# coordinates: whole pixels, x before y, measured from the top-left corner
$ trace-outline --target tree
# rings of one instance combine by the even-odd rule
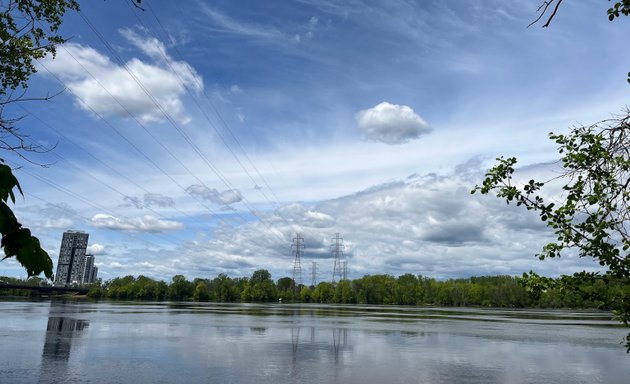
[[[194,284],[186,279],[183,275],[176,275],[172,277],[172,282],[168,289],[168,295],[171,300],[179,301],[191,298],[193,296],[195,288]]]
[[[562,174],[547,181],[530,180],[522,185],[515,185],[514,173],[517,161],[515,157],[497,158],[498,164],[489,170],[481,186],[477,185],[471,193],[478,191],[485,195],[495,190],[498,197],[538,213],[541,220],[554,231],[557,240],[544,246],[539,255],[540,259],[559,257],[574,248],[580,257],[590,257],[603,268],[603,272],[577,272],[572,276],[564,276],[557,281],[539,276],[532,272],[523,274],[522,285],[538,299],[543,291],[557,288],[578,291],[585,285],[593,285],[600,280],[605,284],[612,282],[621,287],[616,293],[603,298],[598,295],[593,300],[613,309],[618,319],[626,325],[630,325],[630,256],[630,237],[628,231],[630,224],[630,210],[628,204],[630,200],[630,125],[630,111],[626,111],[624,115],[588,126],[575,127],[566,135],[550,133],[550,138],[556,142],[563,170]],[[563,0],[544,0],[537,10],[538,15],[530,26],[547,16],[547,20],[543,27],[548,27],[555,16]],[[607,10],[608,20],[613,21],[622,15],[630,16],[630,0],[621,0]],[[562,194],[555,202],[544,196],[543,188],[553,181],[561,183]],[[626,338],[626,345],[630,354],[630,333]],[[626,80],[630,83],[630,71]]]
[[[27,136],[19,131],[14,125],[18,119],[7,117],[5,111],[7,105],[22,100],[31,75],[36,72],[34,61],[50,54],[54,55],[56,46],[66,40],[57,33],[67,9],[78,10],[80,5],[74,0],[11,0],[2,3],[3,8],[0,12],[0,83],[0,149],[11,151],[24,158],[23,151],[39,151],[42,147],[30,144]],[[0,158],[0,226],[1,242],[6,258],[13,257],[25,268],[29,276],[38,275],[43,272],[47,278],[53,278],[52,261],[48,255],[41,247],[38,239],[31,235],[30,230],[21,225],[8,205],[9,198],[15,203],[14,188],[23,193],[11,169],[4,160]]]
[[[276,287],[271,277],[271,274],[265,269],[255,270],[242,293],[242,300],[246,301],[267,302],[276,300],[277,296],[276,291]]]
[[[294,280],[290,277],[282,277],[276,281],[276,286],[278,297],[286,301],[289,300],[293,300],[297,297],[300,292],[301,287],[295,285]]]
[[[538,255],[540,259],[561,257],[574,249],[579,257],[591,258],[603,268],[603,272],[579,272],[560,281],[565,287],[574,287],[600,279],[605,283],[614,281],[628,287],[630,283],[630,193],[630,116],[627,112],[623,117],[608,120],[592,125],[573,128],[568,135],[550,133],[550,138],[557,143],[563,172],[549,181],[530,180],[521,186],[515,182],[514,174],[517,161],[514,157],[497,159],[498,164],[489,170],[481,186],[476,186],[472,193],[478,191],[484,194],[495,192],[498,197],[534,212],[555,232],[556,240],[544,246]],[[626,294],[627,290],[620,290],[621,294],[607,298],[606,303],[624,324],[630,325],[630,296]],[[548,187],[557,182],[561,184],[562,196],[555,197],[554,202],[544,195]],[[534,281],[530,285],[545,285],[545,281],[533,273],[524,277]],[[628,346],[630,352],[630,335],[627,336]]]
[[[193,295],[193,300],[198,301],[208,301],[210,298],[210,292],[207,285],[205,280],[201,279],[196,279],[192,282],[195,287],[195,289]]]

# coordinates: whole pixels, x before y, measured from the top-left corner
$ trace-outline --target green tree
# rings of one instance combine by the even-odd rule
[[[198,301],[208,301],[210,298],[210,293],[209,289],[205,280],[201,279],[195,279],[193,282],[195,289],[193,295],[193,300]]]
[[[352,285],[351,281],[346,279],[340,281],[336,284],[333,296],[333,302],[341,304],[356,303],[356,300],[353,293]]]
[[[276,287],[271,277],[271,274],[265,269],[261,269],[254,272],[248,282],[242,294],[242,300],[246,301],[263,302],[275,301],[277,298],[277,294]]]
[[[626,116],[601,122],[593,125],[573,128],[567,135],[550,133],[550,137],[558,146],[563,172],[550,181],[530,180],[521,185],[514,178],[516,158],[497,158],[498,164],[487,172],[485,180],[472,191],[487,194],[494,192],[499,197],[536,213],[556,235],[556,240],[544,246],[538,255],[540,259],[555,258],[570,254],[573,248],[579,257],[590,258],[604,269],[602,273],[581,271],[560,281],[565,287],[575,287],[599,278],[604,282],[615,281],[626,286],[630,285],[630,174],[630,114]],[[630,296],[623,295],[607,298],[605,304],[614,310],[618,318],[628,326],[630,322]],[[559,183],[563,194],[554,198],[551,203],[545,193]],[[533,279],[535,284],[545,283],[536,274],[525,274],[525,278]],[[627,336],[628,346],[630,352],[630,335]]]
[[[104,291],[101,279],[97,279],[94,283],[91,284],[87,294],[87,296],[94,299],[98,299],[104,296]]]
[[[172,282],[168,288],[168,295],[171,300],[185,300],[190,298],[193,296],[195,288],[194,284],[186,279],[183,275],[176,275],[172,277]]]
[[[66,40],[57,33],[66,10],[79,10],[79,4],[73,0],[12,0],[3,2],[0,12],[0,84],[0,149],[12,151],[23,157],[22,151],[37,151],[40,147],[30,145],[28,138],[15,127],[16,118],[8,118],[5,113],[5,107],[9,104],[20,101],[31,75],[36,72],[34,61],[48,54],[54,54],[57,45],[62,43]],[[4,160],[0,158],[0,226],[1,242],[6,258],[13,257],[25,268],[29,276],[38,275],[43,272],[47,278],[53,278],[52,261],[48,255],[41,247],[38,239],[31,234],[30,230],[21,225],[8,205],[9,199],[15,204],[14,188],[23,193],[11,169]]]
[[[238,295],[234,295],[233,291],[233,287],[234,283],[225,273],[221,273],[210,282],[208,287],[210,292],[209,293],[209,300],[213,301],[222,302],[228,302],[235,301],[235,298],[240,297],[240,291]]]
[[[311,297],[313,302],[324,303],[333,303],[334,289],[333,285],[329,282],[320,282],[313,290]]]
[[[415,275],[408,273],[398,277],[397,281],[397,285],[395,297],[397,304],[406,305],[414,305],[418,304],[421,300],[420,293],[420,289],[418,279]]]
[[[303,286],[300,292],[300,300],[305,303],[311,303],[313,300],[313,293],[310,287]]]

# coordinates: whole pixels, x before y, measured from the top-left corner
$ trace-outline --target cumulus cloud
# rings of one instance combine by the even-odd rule
[[[306,213],[303,220],[303,223],[311,227],[326,228],[332,227],[335,223],[335,219],[331,216],[322,212],[312,211],[308,210]]]
[[[45,67],[51,72],[62,79],[76,98],[76,103],[80,108],[107,116],[114,115],[127,118],[131,116],[145,123],[158,122],[166,120],[163,110],[180,123],[188,123],[190,119],[185,112],[182,100],[187,88],[199,91],[203,89],[203,79],[188,63],[175,60],[169,56],[163,43],[156,39],[141,36],[132,30],[126,29],[120,32],[128,41],[148,57],[148,62],[134,57],[121,65],[93,48],[79,44],[69,43],[58,49],[56,58],[48,57],[44,62]]]
[[[590,261],[577,258],[565,258],[549,263],[537,263],[535,255],[553,234],[533,215],[491,196],[470,195],[470,189],[484,177],[482,169],[473,177],[476,159],[456,168],[456,172],[444,175],[431,174],[411,176],[402,180],[375,186],[354,194],[313,204],[291,203],[264,217],[266,224],[256,222],[215,233],[215,239],[205,245],[202,257],[213,260],[221,255],[239,255],[246,258],[252,266],[230,263],[228,274],[235,276],[247,276],[257,268],[266,267],[277,277],[290,276],[292,265],[291,243],[298,231],[305,238],[302,264],[305,277],[312,262],[316,262],[320,279],[332,274],[331,239],[335,233],[340,233],[346,246],[344,257],[348,262],[350,277],[355,278],[364,274],[389,273],[393,274],[412,273],[439,278],[462,277],[484,274],[507,274],[518,275],[533,268],[542,274],[555,275],[560,269],[567,273],[588,267]]]
[[[154,206],[163,208],[175,206],[174,200],[170,197],[159,194],[153,193],[147,193],[141,198],[133,196],[124,196],[123,200],[139,209],[146,208],[150,208]]]
[[[97,255],[101,255],[106,254],[106,251],[105,246],[97,243],[88,246],[86,251],[88,254]]]
[[[243,197],[239,190],[235,189],[231,189],[219,192],[219,191],[213,188],[211,189],[202,185],[196,184],[188,187],[186,190],[189,194],[198,196],[205,200],[208,200],[216,204],[223,205],[227,205],[236,203],[241,201]]]
[[[47,203],[44,205],[34,205],[21,208],[21,212],[27,213],[25,218],[29,226],[34,227],[38,227],[46,229],[60,229],[64,230],[74,226],[74,220],[78,213],[66,203],[59,203],[55,204]]]
[[[317,265],[317,281],[331,280],[333,263],[331,250],[332,238],[339,232],[344,239],[344,258],[348,263],[349,278],[358,278],[365,274],[386,273],[396,275],[411,273],[443,279],[486,274],[503,274],[518,275],[531,269],[545,275],[554,275],[595,268],[591,260],[569,256],[540,264],[535,256],[544,244],[552,239],[553,233],[531,213],[490,196],[470,195],[470,189],[483,179],[484,172],[474,159],[455,168],[450,174],[415,174],[403,179],[374,186],[353,194],[315,203],[295,203],[284,205],[274,212],[258,213],[265,220],[229,225],[220,222],[211,233],[197,233],[195,240],[185,242],[175,249],[166,250],[136,249],[122,249],[115,259],[125,266],[115,273],[146,273],[159,278],[169,279],[178,272],[191,278],[225,273],[233,277],[249,276],[257,269],[266,268],[277,278],[291,276],[294,256],[291,246],[298,232],[303,236],[305,247],[302,254],[303,282],[309,283],[312,263]],[[121,220],[103,215],[95,221],[120,229],[130,230],[132,220]],[[527,176],[535,170],[523,169],[520,176]],[[137,260],[137,254],[143,254],[143,260]],[[538,174],[545,165],[535,168]],[[116,253],[108,248],[108,254]]]
[[[154,233],[180,229],[183,228],[183,223],[175,221],[159,219],[150,215],[145,215],[141,217],[133,218],[121,218],[106,214],[97,214],[92,217],[90,221],[93,226],[99,228],[105,228],[115,230],[146,232]]]
[[[382,142],[390,145],[401,144],[416,139],[430,131],[428,124],[417,114],[409,106],[393,104],[386,102],[382,102],[374,107],[359,111],[355,116],[359,130],[364,137],[369,140]]]

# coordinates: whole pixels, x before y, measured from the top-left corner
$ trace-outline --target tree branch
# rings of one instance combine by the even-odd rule
[[[555,6],[552,13],[545,24],[542,26],[543,28],[548,27],[551,21],[555,16],[559,8],[559,7],[563,0],[546,0],[537,8],[538,17],[534,20],[527,26],[528,28],[536,23],[541,20],[543,16],[547,13],[547,11],[552,4],[556,2]]]

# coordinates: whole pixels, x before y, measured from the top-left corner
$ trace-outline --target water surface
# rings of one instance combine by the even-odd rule
[[[630,376],[630,357],[620,343],[629,329],[618,326],[609,313],[593,312],[428,308],[371,306],[215,304],[195,303],[96,303],[81,301],[16,302],[0,302],[3,323],[0,329],[0,383],[390,383],[627,383]]]

